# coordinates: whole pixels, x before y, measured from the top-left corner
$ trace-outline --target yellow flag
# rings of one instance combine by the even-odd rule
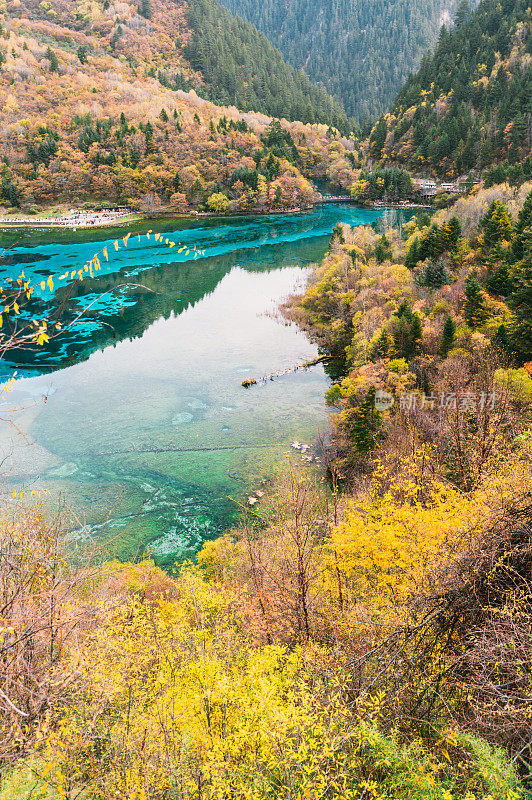
[[[175,246],[175,242],[169,242],[169,248],[173,248],[171,247]]]
[[[104,247],[103,252],[103,254],[107,262],[109,260],[108,258],[108,254],[107,247]]]
[[[54,286],[54,284],[51,276],[49,277],[48,278],[47,283],[50,290],[51,291],[53,290]]]
[[[73,279],[76,273],[75,271],[72,271],[70,277],[71,281]]]
[[[118,240],[115,240],[114,243],[115,250],[118,251],[119,247],[119,245]]]
[[[46,287],[45,281],[42,281],[40,285],[41,285],[41,289],[44,291]]]

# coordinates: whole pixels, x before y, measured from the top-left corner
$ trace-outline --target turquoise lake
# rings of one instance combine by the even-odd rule
[[[217,536],[234,521],[238,505],[256,490],[262,490],[288,451],[297,458],[292,440],[312,444],[327,426],[328,414],[323,397],[329,382],[321,365],[288,374],[245,390],[240,384],[247,377],[258,377],[296,366],[317,356],[316,347],[293,325],[287,325],[275,314],[280,301],[305,284],[310,266],[324,256],[333,227],[339,220],[353,225],[376,223],[387,212],[331,204],[305,214],[152,223],[145,225],[178,241],[205,250],[199,259],[132,235],[127,247],[115,252],[112,243],[120,231],[34,233],[1,238],[3,275],[25,273],[33,282],[81,265],[108,244],[110,257],[96,277],[77,284],[70,297],[65,287],[39,294],[34,314],[52,312],[63,304],[65,322],[85,310],[81,321],[44,351],[15,353],[10,363],[3,363],[4,378],[16,369],[21,378],[3,403],[0,442],[5,488],[46,489],[45,506],[57,508],[60,497],[69,509],[64,518],[73,538],[103,535],[118,558],[133,559],[149,549],[163,566],[194,554],[204,540]]]

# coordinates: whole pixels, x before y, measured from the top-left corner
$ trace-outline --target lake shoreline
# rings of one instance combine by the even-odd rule
[[[0,235],[13,231],[34,231],[49,232],[55,230],[62,232],[97,231],[113,228],[119,230],[144,223],[155,222],[185,221],[190,222],[195,220],[212,219],[227,220],[249,216],[266,218],[287,215],[295,216],[311,213],[321,203],[317,203],[313,206],[306,208],[274,209],[266,211],[252,210],[228,214],[212,212],[175,212],[141,213],[133,212],[122,217],[115,217],[95,223],[56,222],[44,218],[28,221],[0,219]],[[356,204],[350,203],[361,209],[389,211],[388,210],[410,211],[417,210],[431,210],[432,206],[418,205],[401,206],[392,203],[385,205],[376,205]]]
[[[150,221],[169,220],[181,220],[192,221],[198,219],[230,219],[235,217],[252,216],[268,217],[273,215],[302,214],[312,212],[314,207],[312,206],[307,208],[297,208],[262,210],[249,210],[237,213],[225,214],[213,212],[201,212],[197,211],[185,212],[174,212],[167,210],[156,212],[134,212],[117,216],[110,216],[106,219],[99,219],[95,222],[87,221],[77,221],[73,219],[55,220],[47,218],[23,219],[0,219],[0,233],[15,230],[44,230],[49,231],[54,230],[63,231],[96,230],[112,227],[119,228]],[[106,215],[100,214],[101,218]]]

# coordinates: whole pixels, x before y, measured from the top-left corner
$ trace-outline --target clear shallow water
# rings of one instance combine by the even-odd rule
[[[328,383],[321,364],[245,390],[240,386],[244,377],[265,375],[308,361],[316,355],[316,348],[293,326],[286,326],[273,316],[280,301],[305,281],[310,264],[323,257],[332,228],[340,220],[353,224],[376,222],[383,212],[329,205],[306,215],[207,220],[182,225],[158,223],[150,227],[169,232],[176,240],[203,248],[206,256],[195,259],[132,237],[127,248],[114,253],[97,278],[79,283],[65,310],[67,320],[97,299],[82,322],[46,352],[16,354],[5,372],[15,368],[23,375],[2,414],[15,407],[22,409],[11,416],[19,429],[1,422],[0,449],[10,486],[50,489],[49,504],[61,493],[82,523],[98,534],[106,520],[105,538],[113,537],[112,550],[122,558],[133,558],[149,546],[157,561],[165,565],[193,554],[205,539],[215,537],[231,523],[238,500],[261,486],[289,450],[292,439],[311,442],[328,421],[323,396]],[[22,267],[33,281],[82,264],[106,243],[100,234],[26,236],[6,253],[1,269],[8,274]],[[38,311],[53,308],[66,299],[62,288],[54,294],[44,292],[35,300]]]

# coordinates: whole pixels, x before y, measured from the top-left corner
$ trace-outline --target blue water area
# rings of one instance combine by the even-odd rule
[[[314,358],[317,349],[295,326],[286,324],[276,313],[280,301],[306,282],[310,266],[323,256],[335,223],[374,224],[384,211],[329,205],[305,214],[197,220],[193,222],[159,221],[148,226],[190,249],[180,252],[133,232],[127,245],[116,251],[112,242],[126,231],[29,233],[11,240],[3,236],[2,274],[15,275],[22,269],[33,283],[79,267],[107,245],[109,256],[96,276],[71,285],[64,281],[35,294],[33,316],[62,313],[62,324],[81,319],[47,348],[12,353],[4,374],[16,369],[22,377],[3,404],[0,443],[8,483],[19,488],[46,490],[44,506],[55,506],[60,495],[66,507],[64,523],[73,541],[98,536],[120,558],[134,559],[149,550],[164,567],[195,553],[203,541],[218,535],[233,522],[240,506],[256,490],[262,491],[288,452],[299,457],[291,441],[312,442],[328,423],[323,397],[328,381],[321,365],[294,372],[289,369]],[[245,390],[241,381],[281,372],[286,374]]]

